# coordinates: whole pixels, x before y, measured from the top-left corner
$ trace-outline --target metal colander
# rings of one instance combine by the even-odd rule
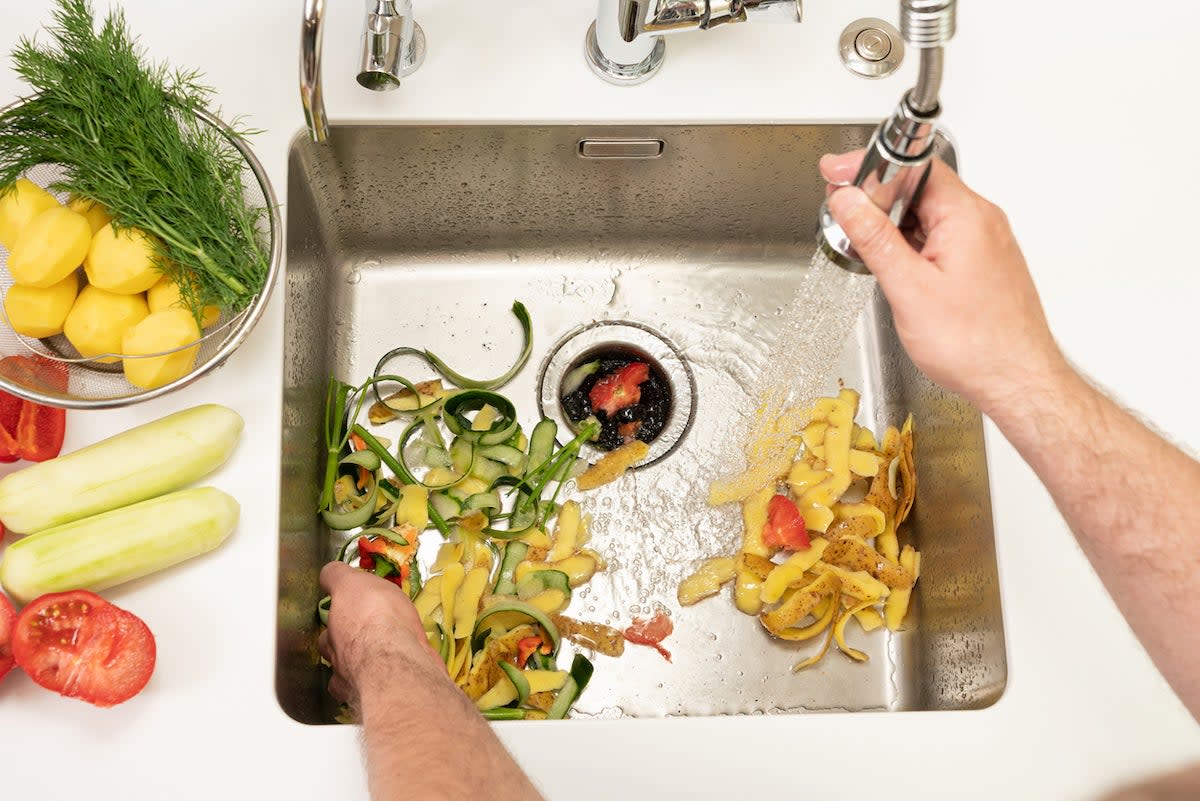
[[[221,131],[243,156],[242,183],[246,201],[253,206],[266,206],[267,212],[259,223],[260,240],[270,258],[265,285],[246,308],[235,314],[224,312],[216,323],[204,331],[199,341],[170,351],[143,355],[103,354],[88,358],[80,355],[63,334],[39,340],[15,333],[0,303],[0,389],[36,402],[59,407],[79,409],[115,408],[164,395],[197,380],[222,364],[246,338],[264,312],[282,263],[282,234],[278,206],[269,179],[251,149],[216,117],[204,112],[196,112],[203,121]],[[120,362],[111,358],[152,358],[198,346],[194,369],[175,381],[147,391],[127,382]],[[64,171],[56,164],[40,164],[23,176],[43,188],[61,178]],[[8,252],[0,245],[0,292],[6,294],[13,281],[7,270]],[[11,356],[31,356],[33,361],[2,358]],[[58,199],[65,204],[66,198],[59,193]],[[30,369],[40,364],[43,369]]]

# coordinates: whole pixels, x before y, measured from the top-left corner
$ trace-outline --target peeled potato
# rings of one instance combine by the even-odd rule
[[[21,230],[35,217],[42,212],[60,205],[55,198],[33,182],[21,177],[15,181],[12,190],[0,197],[0,245],[11,251]]]
[[[77,196],[72,196],[66,206],[86,218],[92,231],[93,235],[111,222],[111,216],[105,208],[89,198]]]
[[[122,349],[126,356],[155,353],[178,348],[198,340],[202,334],[191,312],[181,308],[168,308],[151,314],[125,332]],[[188,374],[193,368],[199,349],[198,345],[165,355],[147,358],[125,358],[124,363],[125,376],[130,383],[143,389],[153,389],[170,383]]]
[[[138,294],[148,290],[162,277],[155,260],[156,249],[153,239],[143,231],[133,228],[118,231],[110,222],[95,233],[84,261],[85,272],[91,284],[107,291],[122,294]]]
[[[9,288],[4,299],[5,311],[12,329],[22,335],[37,338],[50,337],[62,333],[65,320],[76,299],[78,291],[78,277],[73,271],[65,279],[47,288],[28,287],[16,284]]]
[[[11,251],[8,263],[8,271],[16,283],[32,287],[47,288],[62,281],[78,267],[87,253],[91,240],[91,230],[83,216],[57,204],[37,215],[21,230]]]
[[[164,276],[152,287],[147,292],[147,300],[151,313],[169,308],[186,308],[182,302],[178,284]],[[220,310],[217,306],[209,305],[204,307],[201,322],[201,328],[208,328],[217,322],[220,316]]]
[[[144,296],[117,294],[89,285],[80,292],[64,323],[64,334],[83,357],[92,357],[107,353],[122,353],[122,339],[127,330],[147,317],[149,312]],[[108,363],[118,361],[113,357],[106,357],[99,360]]]

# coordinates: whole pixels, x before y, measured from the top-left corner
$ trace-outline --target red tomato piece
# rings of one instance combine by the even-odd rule
[[[4,677],[14,665],[11,643],[13,626],[16,618],[16,613],[11,603],[6,596],[0,593],[0,680]]]
[[[763,542],[767,547],[789,550],[804,550],[810,547],[810,541],[804,519],[795,503],[783,495],[777,494],[771,498],[768,507],[768,518],[763,531]]]
[[[589,400],[593,410],[603,411],[610,417],[620,410],[637,404],[641,398],[640,385],[649,379],[649,364],[640,362],[633,362],[603,377],[593,385],[589,393]]]
[[[26,606],[17,619],[13,632],[12,650],[16,663],[38,684],[68,697],[75,697],[102,708],[124,702],[142,690],[153,672],[156,656],[154,636],[140,618],[109,603],[94,593],[78,590],[43,595]]]
[[[635,618],[632,625],[624,630],[624,638],[631,643],[655,647],[669,663],[671,659],[671,653],[661,645],[662,641],[673,632],[673,623],[667,615],[659,610],[652,619],[646,620]]]

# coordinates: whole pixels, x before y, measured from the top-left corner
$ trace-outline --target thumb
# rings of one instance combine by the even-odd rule
[[[892,275],[911,273],[911,269],[918,268],[924,260],[908,243],[899,230],[882,209],[875,205],[862,190],[854,186],[846,186],[838,189],[828,198],[829,211],[847,236],[862,260],[881,283],[888,283]]]

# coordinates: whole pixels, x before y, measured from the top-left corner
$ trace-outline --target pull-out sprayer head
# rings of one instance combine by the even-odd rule
[[[929,163],[934,154],[937,133],[935,124],[940,112],[938,97],[941,82],[943,47],[955,32],[955,0],[904,0],[901,4],[901,33],[908,45],[919,50],[921,61],[917,86],[905,94],[897,108],[873,133],[854,184],[862,189],[898,226],[919,195],[929,170]],[[833,219],[826,204],[821,208],[818,237],[819,247],[832,261],[853,272],[868,272],[841,228]]]

